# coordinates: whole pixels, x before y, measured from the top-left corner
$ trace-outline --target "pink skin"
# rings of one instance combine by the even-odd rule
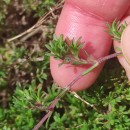
[[[127,17],[121,22],[124,23],[124,21],[127,22],[128,26],[127,27],[124,31],[122,35],[121,42],[122,43],[120,43],[116,41],[114,41],[114,47],[116,52],[118,52],[117,48],[116,50],[117,47],[122,49],[123,55],[119,56],[118,55],[118,59],[119,61],[126,71],[127,76],[130,81],[130,48],[129,50],[130,46],[130,16]]]
[[[65,4],[58,22],[55,33],[58,37],[59,36],[64,33],[64,37],[68,36],[71,40],[73,38],[78,39],[81,35],[82,37],[82,41],[85,42],[84,45],[84,49],[91,55],[96,59],[104,56],[108,54],[111,47],[111,43],[112,43],[111,39],[107,33],[105,32],[106,28],[105,24],[107,23],[105,22],[111,22],[116,18],[120,19],[125,15],[127,11],[130,6],[130,4],[129,0],[65,0]],[[70,65],[63,65],[59,68],[58,65],[61,61],[56,60],[52,57],[51,56],[50,63],[51,73],[55,82],[61,87],[65,87],[66,86],[80,74],[84,71],[89,67],[89,65],[83,66],[78,66],[78,67]],[[76,91],[83,90],[91,86],[95,81],[100,73],[101,69],[102,71],[103,64],[82,78],[72,86],[71,91]]]

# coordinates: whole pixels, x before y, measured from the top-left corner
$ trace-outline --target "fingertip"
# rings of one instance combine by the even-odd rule
[[[127,24],[128,24],[126,28],[123,32],[121,39],[121,42],[115,41],[114,42],[114,47],[116,52],[118,52],[121,50],[119,49],[116,48],[121,48],[122,53],[123,51],[123,55],[118,56],[118,59],[121,65],[122,65],[126,72],[126,74],[130,82],[130,50],[129,52],[130,48],[129,50],[130,46],[130,42],[129,44],[130,40],[130,16],[128,16],[122,20],[120,25],[124,24],[125,21]]]
[[[127,77],[130,82],[130,72],[126,72]]]
[[[128,24],[128,25],[124,31],[121,38],[121,46],[122,52],[124,57],[130,66],[130,24]],[[129,19],[130,21],[130,16]]]

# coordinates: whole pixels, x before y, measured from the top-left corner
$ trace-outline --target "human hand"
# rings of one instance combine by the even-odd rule
[[[112,42],[110,36],[105,32],[106,28],[106,22],[111,22],[116,18],[121,20],[123,16],[128,15],[128,10],[130,7],[130,1],[128,0],[75,0],[65,0],[65,4],[58,22],[55,33],[58,37],[59,36],[63,33],[64,37],[68,36],[71,40],[73,38],[77,39],[82,36],[82,41],[86,43],[84,43],[84,48],[86,51],[97,59],[106,55],[108,55],[111,45]],[[78,66],[68,65],[64,65],[60,67],[58,67],[59,61],[51,57],[50,64],[51,72],[53,77],[55,81],[59,86],[64,87],[66,86],[80,74],[84,71],[89,67],[88,65],[84,67]],[[93,71],[86,75],[77,82],[72,86],[71,90],[76,91],[82,90],[87,88],[93,84],[97,78],[100,73],[101,69],[102,71],[103,64],[100,65],[100,66]],[[129,68],[128,64],[126,64],[127,62],[121,57],[119,57],[120,62],[124,65],[124,68]],[[122,37],[122,39],[126,39],[126,37]],[[115,42],[115,47],[118,43]]]

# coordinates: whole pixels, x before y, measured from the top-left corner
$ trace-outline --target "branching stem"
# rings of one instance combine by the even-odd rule
[[[66,86],[64,90],[62,90],[62,92],[56,97],[48,108],[48,112],[47,113],[41,120],[34,128],[33,130],[38,130],[42,125],[51,115],[58,101],[70,90],[71,90],[71,87],[79,80],[85,75],[92,71],[93,70],[103,62],[110,59],[117,57],[117,56],[122,54],[122,52],[118,52],[118,53],[111,54],[109,55],[98,59],[97,62],[96,62],[88,69],[82,73],[76,78],[68,85]]]

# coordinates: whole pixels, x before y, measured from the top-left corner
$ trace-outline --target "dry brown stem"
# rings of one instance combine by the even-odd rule
[[[50,14],[51,15],[54,16],[54,13],[53,12],[63,7],[63,5],[64,1],[62,1],[59,3],[52,9],[38,20],[37,23],[30,28],[24,32],[14,37],[7,40],[7,42],[10,42],[22,37],[34,31],[35,31],[35,29],[42,25],[46,20]]]

